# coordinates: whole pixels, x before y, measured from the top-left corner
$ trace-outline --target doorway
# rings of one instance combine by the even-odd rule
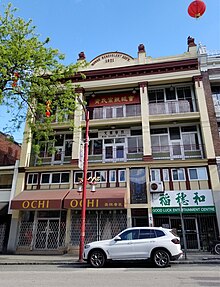
[[[34,249],[42,250],[42,249],[46,250],[57,249],[59,244],[59,230],[60,220],[58,219],[53,219],[49,218],[51,219],[38,219],[36,223],[36,233],[34,243]]]

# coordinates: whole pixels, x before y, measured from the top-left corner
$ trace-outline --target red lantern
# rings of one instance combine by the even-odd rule
[[[50,110],[51,112],[51,106],[50,108],[51,102],[49,99],[47,102],[46,100],[46,117],[50,117],[51,113]]]
[[[50,111],[46,111],[46,117],[50,117],[51,114]]]
[[[201,17],[204,13],[206,9],[206,7],[205,3],[201,0],[197,0],[190,3],[190,4],[188,8],[188,13],[191,17],[196,18],[197,18]]]

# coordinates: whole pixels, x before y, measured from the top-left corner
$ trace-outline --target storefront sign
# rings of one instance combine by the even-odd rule
[[[87,199],[86,202],[86,208],[90,209],[105,208],[110,208],[115,209],[120,208],[124,208],[124,199],[122,198],[109,199],[109,198],[101,198],[97,199]],[[82,200],[80,199],[74,199],[70,200],[65,200],[64,204],[64,208],[79,209],[82,207]]]
[[[215,209],[211,190],[188,190],[182,191],[184,190],[178,191],[168,191],[162,194],[152,194],[152,201],[153,213],[155,214],[180,213],[180,204],[182,207],[184,213],[204,213],[215,212]]]
[[[181,208],[184,209],[181,211],[185,214],[200,213],[215,213],[215,207],[213,206],[206,206],[202,207],[185,207]],[[152,210],[153,214],[180,214],[180,208],[178,207],[169,207],[171,208],[166,207],[162,208],[158,207],[153,207]]]
[[[42,210],[57,209],[61,209],[62,207],[62,201],[60,200],[22,200],[18,201],[13,201],[11,205],[12,210],[13,209],[28,210],[38,210],[38,209]]]

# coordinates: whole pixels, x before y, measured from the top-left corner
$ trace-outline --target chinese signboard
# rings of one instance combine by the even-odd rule
[[[162,194],[152,194],[152,204],[153,210],[152,208],[154,214],[169,214],[180,213],[180,205],[181,205],[184,213],[214,213],[215,209],[211,190],[188,190],[184,191],[181,190],[177,191],[168,191]]]
[[[87,209],[108,208],[115,209],[120,208],[118,209],[124,208],[124,198],[97,198],[95,199],[87,199],[86,202],[86,207]],[[64,202],[64,208],[79,209],[83,208],[82,207],[82,200],[80,199],[75,199],[69,200],[71,199],[66,199]]]
[[[118,105],[131,104],[135,104],[140,103],[140,99],[139,95],[133,95],[130,91],[130,95],[129,93],[125,94],[125,93],[114,95],[98,95],[94,98],[91,98],[89,102],[89,106],[91,107],[106,106]]]

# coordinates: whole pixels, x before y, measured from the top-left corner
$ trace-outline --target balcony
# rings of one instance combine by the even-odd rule
[[[143,151],[142,147],[137,148],[137,147],[127,148],[122,145],[118,145],[120,146],[107,146],[98,153],[100,154],[95,154],[91,155],[90,153],[88,161],[91,163],[97,162],[98,163],[108,163],[119,162],[138,161],[142,160],[143,156]]]
[[[168,114],[166,115],[174,114],[185,113],[196,112],[195,103],[195,101],[189,100],[181,100],[177,101],[171,101],[154,103],[150,103],[149,106],[149,114],[152,115],[157,115]]]
[[[177,160],[196,159],[203,159],[204,157],[203,150],[203,146],[198,144],[189,144],[185,145],[173,144],[174,145],[160,146],[153,146],[152,149],[152,153],[153,159],[158,160]]]

